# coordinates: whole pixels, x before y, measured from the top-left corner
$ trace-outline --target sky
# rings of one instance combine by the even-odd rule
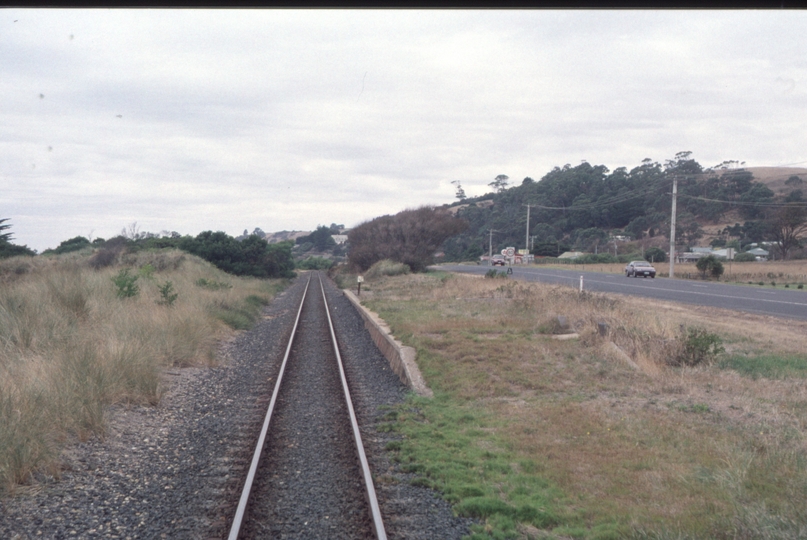
[[[554,167],[583,162],[631,169],[647,158],[662,163],[684,150],[705,167],[736,159],[750,166],[807,166],[807,12],[789,10],[685,11],[484,10],[20,9],[0,9],[0,219],[8,218],[14,242],[41,251],[76,236],[110,238],[127,229],[195,235],[210,229],[235,236],[258,227],[265,231],[306,230],[335,223],[351,227],[376,217],[422,206],[455,202],[456,181],[470,198],[488,193],[496,176],[506,174],[514,186],[528,176],[538,181]]]

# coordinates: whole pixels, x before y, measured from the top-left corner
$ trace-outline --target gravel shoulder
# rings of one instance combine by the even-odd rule
[[[158,407],[117,405],[107,409],[107,435],[72,444],[62,454],[63,470],[59,478],[39,477],[36,485],[23,487],[15,497],[0,501],[0,538],[15,539],[119,538],[124,539],[155,538],[190,539],[226,537],[231,514],[254,441],[272,387],[266,382],[275,375],[290,332],[297,301],[306,281],[304,274],[266,308],[263,319],[251,330],[222,345],[220,367],[171,369],[165,372],[167,391]],[[389,513],[388,534],[390,538],[459,538],[469,533],[469,520],[454,517],[449,505],[429,489],[410,485],[407,475],[400,473],[383,448],[396,436],[373,429],[385,411],[378,408],[403,402],[407,393],[365,331],[360,316],[339,290],[328,290],[328,298],[337,313],[335,324],[358,338],[343,350],[351,381],[360,421],[364,421],[365,445],[375,476],[384,475],[386,482],[378,489],[383,511]]]

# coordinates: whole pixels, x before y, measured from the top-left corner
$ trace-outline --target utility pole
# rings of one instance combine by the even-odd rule
[[[489,236],[489,265],[493,266],[492,265],[492,236],[493,232],[496,232],[492,229],[490,229]]]
[[[528,203],[527,208],[527,216],[526,227],[525,246],[526,251],[527,249],[527,254],[529,254],[529,230],[530,210],[530,206]]]
[[[673,176],[673,181],[672,202],[671,217],[670,249],[669,276],[670,278],[674,278],[675,243],[676,212],[677,196],[677,176]]]

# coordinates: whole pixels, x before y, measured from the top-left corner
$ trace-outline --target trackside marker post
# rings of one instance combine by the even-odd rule
[[[360,296],[361,284],[362,284],[364,280],[362,276],[358,276],[357,279],[357,296]]]
[[[583,275],[580,276],[580,280],[579,291],[583,293],[584,283]]]

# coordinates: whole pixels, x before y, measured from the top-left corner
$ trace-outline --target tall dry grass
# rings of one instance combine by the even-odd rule
[[[121,263],[138,275],[139,294],[135,298],[118,298],[112,279],[123,268],[119,265],[96,271],[87,264],[87,254],[48,258],[19,258],[0,261],[0,492],[12,490],[15,485],[28,481],[37,470],[58,476],[58,455],[63,444],[75,436],[81,439],[104,432],[104,409],[110,404],[122,402],[149,405],[158,403],[164,390],[160,372],[167,366],[209,365],[215,362],[217,343],[233,329],[224,322],[232,313],[246,319],[256,311],[255,300],[266,304],[277,289],[278,283],[230,277],[202,260],[176,251],[127,254]],[[178,296],[171,306],[165,304],[158,288],[170,280]],[[199,287],[201,283],[217,283],[219,287]]]

